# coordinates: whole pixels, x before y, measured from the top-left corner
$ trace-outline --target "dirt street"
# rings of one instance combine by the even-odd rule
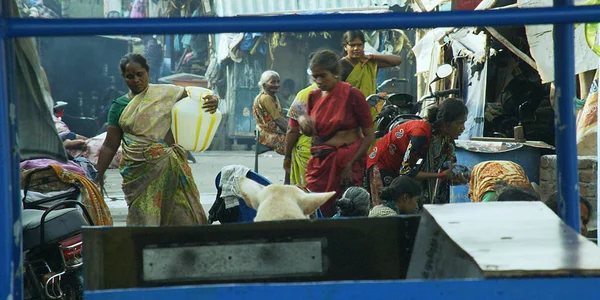
[[[216,197],[215,178],[220,171],[222,167],[235,164],[244,165],[254,170],[254,159],[255,153],[252,151],[209,151],[202,153],[194,153],[197,162],[190,165],[196,183],[201,194],[201,202],[207,214]],[[121,188],[122,179],[117,169],[111,169],[106,172],[105,186],[109,197],[104,199],[111,210],[115,226],[125,226],[125,221],[127,213],[127,206]],[[283,161],[283,156],[273,152],[267,152],[259,155],[258,169],[260,174],[266,177],[273,183],[283,183],[284,177],[284,172],[282,167]]]

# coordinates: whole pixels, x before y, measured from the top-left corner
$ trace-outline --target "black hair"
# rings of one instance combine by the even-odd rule
[[[503,180],[497,180],[494,186],[494,190],[496,194],[496,201],[539,201],[540,199],[539,195],[531,188],[520,186],[515,186],[510,184]]]
[[[322,50],[315,53],[313,57],[311,58],[309,66],[311,69],[315,67],[319,67],[324,69],[330,72],[334,75],[339,75],[341,72],[341,68],[340,59],[338,55],[334,52],[330,50]]]
[[[442,101],[439,106],[435,106],[429,109],[428,114],[428,120],[435,128],[439,128],[441,122],[445,122],[449,123],[454,121],[461,117],[466,117],[469,111],[463,101],[455,98],[449,98]]]
[[[364,43],[366,42],[365,36],[363,32],[361,31],[346,31],[343,36],[342,43],[343,46],[347,45],[349,42],[355,39],[359,39],[360,40]]]
[[[556,214],[558,215],[558,192],[555,192],[548,196],[548,197],[544,203]],[[580,197],[580,203],[585,205],[588,210],[589,214],[590,219],[591,218],[593,213],[593,209],[591,203],[587,200],[581,196]],[[588,224],[583,224],[586,225]]]
[[[384,188],[381,193],[381,199],[389,201],[395,201],[403,195],[406,194],[410,197],[420,196],[422,192],[421,184],[412,178],[408,176],[398,176],[391,182],[389,186]]]
[[[143,55],[135,53],[130,53],[122,57],[119,64],[121,74],[125,73],[126,66],[130,63],[133,62],[140,64],[147,72],[150,72],[150,67],[147,62],[146,58]]]
[[[505,190],[497,197],[497,201],[539,201],[540,199],[538,195],[533,191],[527,188],[523,187],[510,187]]]
[[[340,199],[336,200],[335,204],[337,206],[341,216],[352,217],[367,216],[369,212],[370,207],[370,195],[365,189],[358,187],[349,187],[344,193]]]

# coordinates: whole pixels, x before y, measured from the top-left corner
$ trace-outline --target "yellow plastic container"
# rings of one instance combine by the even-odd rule
[[[212,94],[212,91],[201,87],[187,86],[186,89],[188,96],[176,103],[172,110],[172,123],[171,127],[176,143],[180,145],[187,150],[197,152],[202,152],[209,148],[218,127],[222,119],[222,115],[218,109],[213,115],[206,112],[201,108],[204,101],[204,97]]]

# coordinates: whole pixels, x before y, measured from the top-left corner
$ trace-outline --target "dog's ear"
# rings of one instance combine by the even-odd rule
[[[298,204],[303,211],[304,215],[308,215],[314,212],[318,208],[328,201],[331,198],[335,195],[335,192],[328,192],[324,193],[308,193],[303,195],[297,200]]]
[[[239,188],[240,193],[246,204],[247,205],[252,208],[257,209],[259,205],[262,200],[260,196],[259,196],[262,191],[264,187],[256,182],[250,179],[245,178],[241,178]]]

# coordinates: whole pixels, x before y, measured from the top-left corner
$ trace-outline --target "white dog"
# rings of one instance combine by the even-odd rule
[[[308,219],[309,215],[335,195],[335,192],[319,193],[306,193],[296,186],[288,185],[272,184],[266,187],[261,185],[250,179],[244,178],[240,178],[240,192],[246,204],[251,207],[257,210],[257,214],[254,220],[255,222],[264,221],[298,219]]]

